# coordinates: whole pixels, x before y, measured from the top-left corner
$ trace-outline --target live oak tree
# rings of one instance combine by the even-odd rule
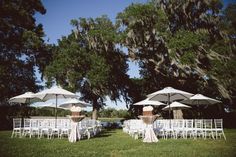
[[[128,66],[126,62],[127,58],[125,54],[120,50],[118,42],[117,28],[105,15],[96,19],[88,18],[89,19],[81,18],[78,20],[72,20],[71,23],[74,27],[74,29],[70,35],[59,40],[58,45],[54,51],[53,62],[47,67],[45,74],[49,84],[54,82],[61,85],[66,88],[76,92],[80,92],[82,99],[93,104],[93,113],[92,118],[96,119],[98,110],[104,105],[104,101],[108,95],[112,101],[120,100],[121,95],[127,98],[127,87],[128,77],[126,73],[128,69]]]
[[[232,101],[235,96],[235,91],[236,87],[234,82],[235,74],[235,43],[231,42],[236,39],[234,34],[229,37],[226,30],[221,29],[223,24],[221,18],[222,5],[220,1],[212,1],[190,0],[186,1],[178,0],[155,0],[145,4],[132,4],[117,16],[117,22],[120,26],[121,37],[120,40],[123,46],[127,47],[131,59],[138,61],[141,68],[141,75],[144,80],[144,85],[146,94],[162,88],[166,86],[171,86],[189,91],[195,93],[201,93],[215,97],[221,97],[224,101],[233,103]],[[232,16],[230,12],[230,16],[225,16],[233,20]],[[230,22],[227,19],[226,23],[235,24]]]
[[[36,83],[35,68],[38,67],[41,72],[44,67],[44,65],[48,63],[50,56],[50,54],[47,47],[46,47],[42,38],[44,35],[43,29],[41,24],[36,24],[34,15],[36,13],[45,14],[46,11],[42,4],[40,0],[1,0],[0,3],[0,92],[0,104],[5,104],[9,98],[18,94],[21,94],[27,91],[37,91],[39,87]]]

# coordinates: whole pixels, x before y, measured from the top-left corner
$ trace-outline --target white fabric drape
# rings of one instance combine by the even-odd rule
[[[143,142],[151,143],[152,142],[158,142],[158,140],[154,132],[152,124],[147,124],[145,130],[145,136],[143,140]]]
[[[80,139],[79,127],[77,122],[71,122],[71,131],[70,135],[68,139],[70,140],[68,141],[74,143],[75,142],[79,139]]]

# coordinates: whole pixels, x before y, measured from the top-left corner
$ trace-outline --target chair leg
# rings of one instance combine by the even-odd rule
[[[14,136],[14,129],[12,132],[11,138],[15,137]]]
[[[213,139],[215,139],[214,136],[213,131],[211,131],[211,135]]]
[[[216,136],[216,139],[218,139],[218,131],[215,132]]]
[[[225,140],[226,140],[226,137],[223,130],[222,133],[222,134]]]

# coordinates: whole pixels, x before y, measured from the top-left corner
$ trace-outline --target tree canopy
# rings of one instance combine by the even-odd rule
[[[18,94],[21,94],[27,91],[37,91],[39,87],[36,83],[35,71],[38,66],[40,71],[42,71],[45,65],[49,60],[50,56],[42,38],[44,35],[43,28],[41,24],[36,25],[34,16],[37,12],[44,15],[46,11],[42,4],[40,0],[23,0],[25,1],[17,0],[1,0],[0,3],[0,88],[1,92],[0,97],[0,104],[6,104],[6,102],[9,98]]]
[[[232,105],[232,101],[235,96],[235,91],[236,87],[234,82],[235,78],[235,43],[232,42],[235,38],[234,34],[230,37],[224,29],[220,28],[227,23],[233,25],[232,11],[233,13],[232,5],[222,13],[222,3],[219,1],[203,1],[199,0],[195,1],[189,0],[190,1],[172,0],[168,1],[164,0],[154,0],[149,3],[143,4],[133,4],[127,8],[117,16],[117,22],[120,26],[122,36],[121,43],[128,48],[130,58],[139,62],[141,69],[141,75],[145,82],[146,94],[162,88],[166,86],[171,86],[196,93],[202,93],[214,97],[220,97],[224,100],[228,100]],[[225,24],[220,18],[226,17]]]
[[[117,31],[116,27],[106,16],[102,16],[95,19],[89,18],[90,19],[82,18],[78,20],[72,20],[71,24],[75,27],[71,34],[66,37],[63,37],[59,42],[59,44],[54,53],[53,62],[46,68],[46,75],[49,83],[55,82],[67,88],[80,93],[83,100],[92,102],[94,111],[93,118],[97,118],[97,111],[104,105],[104,101],[108,95],[111,100],[115,101],[119,99],[121,95],[126,96],[126,83],[128,79],[128,75],[126,73],[128,69],[127,60],[126,56],[117,45]]]

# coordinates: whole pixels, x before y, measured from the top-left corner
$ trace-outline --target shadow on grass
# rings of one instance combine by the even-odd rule
[[[105,130],[104,130],[94,137],[95,138],[99,138],[112,136],[113,133],[114,135],[115,131],[111,129],[107,129]]]

